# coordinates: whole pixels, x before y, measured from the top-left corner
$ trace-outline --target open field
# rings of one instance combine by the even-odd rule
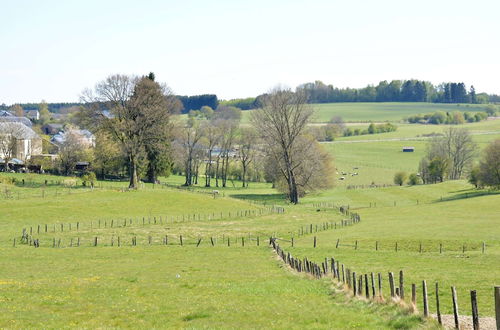
[[[266,327],[270,328],[297,327],[333,328],[374,326],[380,328],[413,327],[423,322],[419,317],[407,314],[394,306],[372,305],[357,301],[346,303],[348,298],[341,294],[333,295],[330,281],[317,282],[290,273],[277,262],[265,244],[265,240],[273,233],[282,236],[290,234],[302,224],[311,222],[318,223],[341,217],[336,211],[326,212],[317,217],[313,208],[303,207],[290,214],[225,218],[221,220],[190,220],[166,223],[160,225],[135,223],[126,227],[120,223],[117,227],[109,228],[110,219],[141,217],[144,213],[176,215],[188,212],[231,211],[238,209],[255,210],[262,207],[228,197],[213,199],[210,195],[167,189],[146,190],[135,192],[125,192],[98,189],[79,194],[69,194],[51,198],[28,198],[2,201],[0,205],[1,243],[0,285],[2,301],[8,306],[0,315],[0,326],[5,327],[126,327],[131,325],[145,327]],[[32,236],[40,239],[41,247],[37,249],[19,243],[20,228],[34,227],[39,223],[49,224],[49,230]],[[262,235],[261,246],[249,240],[243,248],[239,241],[247,235]],[[159,238],[167,234],[172,238],[168,246],[163,246]],[[233,240],[230,247],[221,243],[221,234]],[[53,237],[63,241],[55,250],[50,243]],[[227,189],[228,195],[246,192],[242,189]],[[132,235],[138,237],[138,245],[132,247],[129,239]],[[214,248],[208,242],[209,235],[219,240]],[[107,228],[96,228],[98,220],[107,221]],[[91,243],[94,236],[99,236],[99,246],[93,247]],[[178,235],[185,235],[184,246],[179,246]],[[196,248],[195,242],[198,237],[203,237],[203,244]],[[19,238],[16,247],[12,247],[12,236]],[[116,245],[118,235],[122,238],[121,246]],[[76,247],[76,237],[81,238],[81,245]],[[70,238],[74,238],[74,247],[69,247]],[[65,224],[63,233],[58,227],[61,223]],[[81,226],[77,231],[75,221],[80,221]],[[155,238],[149,246],[148,235]],[[94,228],[89,227],[89,221],[93,221]],[[52,233],[50,224],[56,224]],[[74,223],[70,231],[69,222]],[[112,236],[115,243],[111,246]]]
[[[341,116],[345,121],[350,122],[389,121],[398,122],[411,115],[423,113],[428,113],[438,111],[485,111],[485,105],[462,104],[423,103],[423,102],[385,102],[376,103],[351,102],[349,103],[336,103],[314,104],[310,105],[316,110],[314,121],[319,123],[330,121],[333,116]],[[243,111],[243,121],[248,123],[251,111]]]
[[[332,295],[328,283],[317,282],[293,275],[280,267],[267,248],[229,248],[145,247],[127,248],[113,248],[48,249],[1,249],[3,258],[0,269],[0,284],[3,309],[0,318],[1,327],[24,328],[34,327],[41,328],[82,327],[101,328],[120,327],[163,328],[167,327],[180,328],[282,328],[286,327],[301,328],[307,327],[322,328],[357,327],[369,324],[376,327],[415,326],[421,321],[416,317],[404,315],[393,307],[382,308],[359,302],[348,304],[342,295]],[[15,264],[5,260],[16,260]]]
[[[451,314],[450,286],[456,286],[461,314],[470,315],[469,290],[477,290],[480,316],[494,316],[492,289],[500,277],[500,194],[496,191],[476,190],[463,180],[431,185],[346,189],[350,185],[391,185],[395,171],[415,172],[425,151],[426,134],[442,132],[447,126],[398,124],[397,132],[341,138],[323,145],[333,154],[338,172],[359,173],[355,177],[349,174],[332,189],[307,195],[298,206],[291,205],[268,183],[250,183],[250,188],[241,188],[240,181],[228,181],[228,188],[204,188],[203,182],[188,189],[179,187],[185,178],[175,175],[161,179],[162,185],[144,184],[139,191],[128,191],[126,181],[97,182],[95,189],[84,187],[79,179],[48,175],[0,173],[0,233],[0,304],[0,327],[15,328],[105,327],[246,328],[435,328],[436,324],[391,304],[381,304],[355,299],[339,291],[338,285],[329,278],[314,280],[309,276],[292,272],[279,261],[267,245],[270,237],[279,237],[281,246],[298,258],[306,257],[317,262],[332,257],[359,273],[382,273],[384,296],[388,297],[387,273],[404,271],[407,297],[412,283],[417,284],[417,310],[422,311],[421,280],[427,280],[431,313],[435,312],[434,283],[440,284],[442,314]],[[467,124],[480,151],[492,140],[500,137],[500,120]],[[346,206],[361,215],[361,222],[350,226],[339,225],[345,216],[333,207],[319,207],[316,203],[333,203]],[[20,241],[23,227],[31,239],[39,239],[40,249]],[[401,148],[410,145],[416,148],[414,153],[402,153]],[[314,228],[313,233],[302,234],[304,228]],[[389,109],[383,116],[393,116]],[[214,199],[213,189],[220,191]]]
[[[332,155],[340,177],[342,172],[348,173],[343,181],[336,180],[339,186],[350,185],[392,184],[394,175],[398,171],[404,171],[410,173],[418,171],[418,165],[426,150],[426,145],[430,138],[422,135],[434,133],[441,133],[449,127],[459,128],[463,127],[470,131],[478,148],[477,157],[481,156],[481,151],[492,141],[500,138],[500,120],[493,120],[476,123],[455,126],[443,125],[416,125],[404,124],[398,125],[398,130],[394,132],[360,136],[344,137],[339,138],[332,142],[323,143],[323,145]],[[406,146],[415,146],[415,151],[411,153],[402,153],[402,148]],[[358,173],[358,176],[351,176],[352,173]]]

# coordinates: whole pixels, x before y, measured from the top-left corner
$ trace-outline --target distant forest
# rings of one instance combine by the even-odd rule
[[[391,82],[381,81],[377,86],[369,85],[363,88],[337,88],[331,85],[327,85],[320,81],[300,85],[297,89],[304,90],[308,95],[310,103],[354,102],[423,102],[446,103],[481,103],[496,102],[500,101],[500,97],[496,95],[489,95],[485,93],[477,93],[472,85],[468,90],[463,82],[458,83],[454,82],[445,83],[435,86],[429,81],[413,80],[392,80]]]
[[[467,88],[463,82],[455,82],[443,83],[436,86],[427,81],[413,80],[402,80],[382,81],[376,85],[371,85],[361,88],[338,88],[319,81],[299,85],[296,90],[302,90],[307,94],[309,103],[361,102],[422,102],[445,103],[469,103],[473,104],[500,103],[500,95],[481,93],[476,92],[474,86]],[[245,110],[259,108],[261,99],[265,94],[254,97],[225,100],[219,100],[216,94],[204,94],[192,96],[177,96],[183,105],[182,113],[187,113],[192,110],[198,110],[205,105],[215,109],[220,105],[236,107]],[[62,109],[82,105],[82,103],[48,103],[49,112],[59,113]],[[39,110],[39,103],[28,103],[20,104],[24,110]],[[7,110],[11,107],[1,103],[0,110]]]

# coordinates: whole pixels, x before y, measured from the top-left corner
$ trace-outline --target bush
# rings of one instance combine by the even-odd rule
[[[16,181],[15,178],[11,177],[0,176],[0,183],[2,184],[11,185],[15,184]]]
[[[90,172],[86,174],[85,174],[81,177],[83,186],[87,186],[88,183],[91,187],[93,187],[96,181],[96,175],[94,172]]]
[[[411,173],[409,176],[408,180],[408,184],[411,185],[417,185],[421,183],[421,180],[419,176],[415,173]]]
[[[403,185],[407,178],[407,176],[406,172],[404,172],[400,171],[402,172],[397,172],[394,177],[394,183],[401,186]]]

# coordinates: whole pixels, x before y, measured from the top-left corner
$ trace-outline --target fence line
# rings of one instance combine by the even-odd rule
[[[211,221],[238,218],[263,216],[271,214],[285,214],[285,207],[271,206],[254,210],[239,210],[231,212],[215,212],[208,214],[186,214],[174,216],[151,216],[132,219],[111,219],[91,221],[90,223],[81,222],[71,223],[62,223],[40,224],[23,228],[21,237],[22,241],[35,234],[62,232],[99,229],[108,228],[121,228],[137,226],[158,225],[189,222],[196,221]]]
[[[332,256],[329,261],[327,257],[319,264],[312,261],[305,257],[302,259],[295,258],[290,253],[285,251],[280,247],[275,238],[271,237],[269,243],[281,260],[295,271],[301,273],[306,273],[318,279],[328,276],[340,283],[344,285],[344,290],[351,292],[356,297],[364,297],[378,301],[383,301],[384,297],[382,281],[382,274],[378,272],[378,294],[376,291],[375,277],[373,272],[359,275],[345,265],[341,263]],[[402,270],[399,273],[399,286],[395,283],[394,273],[388,272],[388,282],[391,300],[396,302],[401,301],[407,304],[414,310],[416,309],[416,284],[412,282],[412,291],[411,302],[405,298],[405,289],[404,274]],[[480,322],[477,305],[477,295],[475,290],[471,290],[471,302],[472,320],[474,329],[479,329],[479,322]],[[453,311],[455,326],[456,330],[460,328],[460,322],[457,295],[455,287],[451,285]],[[496,320],[497,328],[500,329],[500,286],[494,286],[494,293]],[[422,283],[422,295],[423,313],[425,317],[429,317],[429,307],[427,286],[425,279]],[[438,322],[442,324],[438,283],[436,283],[436,309]],[[368,279],[368,274],[371,281],[371,286]],[[365,284],[363,290],[363,280]]]

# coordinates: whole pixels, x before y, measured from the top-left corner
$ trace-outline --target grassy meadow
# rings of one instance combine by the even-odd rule
[[[496,191],[476,190],[464,180],[432,185],[392,186],[395,171],[415,172],[425,151],[428,134],[442,132],[447,126],[398,124],[397,132],[341,138],[323,145],[333,155],[336,169],[345,180],[337,180],[334,188],[309,194],[296,206],[288,204],[283,196],[269,184],[251,182],[249,188],[241,188],[240,181],[228,181],[228,188],[205,188],[202,183],[189,189],[180,188],[184,177],[174,175],[160,180],[167,185],[145,185],[137,191],[127,191],[125,181],[98,181],[94,189],[84,187],[79,179],[47,175],[0,173],[0,328],[138,328],[336,328],[419,329],[438,328],[435,322],[421,318],[422,305],[421,280],[427,280],[431,313],[435,313],[434,282],[440,284],[442,313],[451,314],[450,286],[456,286],[461,314],[470,315],[469,290],[477,290],[480,316],[494,316],[493,289],[500,277],[500,194]],[[382,304],[353,298],[329,278],[314,280],[307,275],[294,273],[278,260],[267,244],[270,236],[279,237],[281,246],[296,257],[306,257],[317,262],[332,257],[359,273],[382,273],[384,296],[388,297],[387,273],[404,271],[407,297],[413,283],[417,284],[417,314],[391,303]],[[404,115],[441,110],[435,107],[455,109],[456,105],[416,104],[365,104],[325,104],[317,117],[329,118],[342,108],[344,119],[354,121],[400,120]],[[500,137],[500,120],[462,125],[471,131],[480,151],[492,140]],[[347,206],[362,217],[361,223],[343,227],[339,225],[345,217],[334,208],[316,206],[323,202]],[[41,243],[39,249],[20,241],[23,228]],[[402,146],[415,146],[415,153],[402,153]],[[383,187],[348,189],[352,186],[373,184]],[[315,232],[302,235],[302,230],[312,225]],[[285,208],[285,213],[277,212],[274,206]],[[321,230],[326,223],[330,224],[328,230]],[[221,192],[214,198],[213,189]],[[318,246],[312,247],[315,235]]]
[[[461,104],[447,104],[435,103],[413,102],[378,102],[374,103],[354,102],[348,103],[336,103],[314,104],[312,106],[315,110],[316,114],[313,120],[318,123],[324,123],[330,121],[332,117],[339,116],[348,122],[367,122],[371,121],[378,122],[386,121],[399,122],[406,117],[417,114],[439,111],[449,112],[450,111],[485,111],[485,105]],[[243,111],[243,121],[248,123],[251,111]]]

